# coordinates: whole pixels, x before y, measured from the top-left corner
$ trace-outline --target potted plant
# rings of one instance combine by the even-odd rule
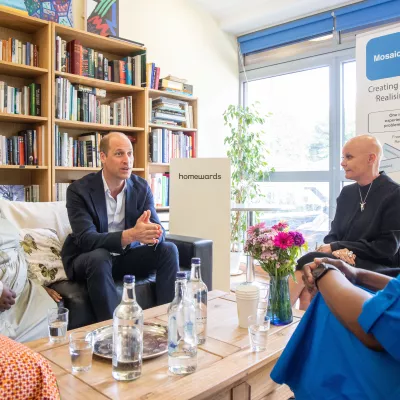
[[[224,143],[227,147],[227,155],[230,159],[231,163],[231,199],[234,204],[243,204],[261,196],[259,188],[258,181],[268,176],[273,169],[268,170],[268,164],[266,158],[267,151],[263,139],[264,132],[261,128],[269,114],[264,116],[259,113],[256,107],[257,103],[248,107],[244,107],[240,105],[229,105],[227,109],[223,114],[225,125],[230,128],[230,134],[224,139]],[[244,233],[246,229],[246,215],[242,212],[236,211],[231,213],[231,274],[238,272],[240,265],[240,259],[243,247]]]

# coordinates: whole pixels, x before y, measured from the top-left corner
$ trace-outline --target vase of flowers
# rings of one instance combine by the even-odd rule
[[[303,249],[307,249],[307,245],[303,236],[300,232],[294,231],[290,231],[287,222],[281,222],[271,227],[266,227],[265,223],[257,224],[248,228],[244,251],[258,261],[261,266],[270,276],[270,295],[268,309],[268,315],[273,325],[285,325],[291,323],[293,319],[290,299],[288,279],[290,275],[294,278],[295,267],[297,260]]]

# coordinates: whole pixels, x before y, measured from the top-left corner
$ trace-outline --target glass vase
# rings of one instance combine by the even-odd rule
[[[270,275],[270,295],[269,299],[268,312],[267,314],[270,319],[271,323],[278,326],[285,325],[291,323],[293,319],[291,303],[290,299],[289,286],[289,281],[288,283],[289,276],[277,277]]]

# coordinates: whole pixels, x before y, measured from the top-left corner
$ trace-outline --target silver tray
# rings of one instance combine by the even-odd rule
[[[154,358],[166,353],[168,350],[168,332],[167,327],[152,323],[144,322],[143,335],[144,339],[143,348],[143,360]],[[112,346],[113,328],[111,324],[97,329],[93,331],[94,339],[94,354],[105,359],[112,359]]]

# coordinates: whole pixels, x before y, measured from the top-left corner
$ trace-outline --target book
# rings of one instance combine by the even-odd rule
[[[129,43],[131,43],[138,46],[142,47],[146,46],[144,44],[139,42],[124,38],[123,38],[113,35],[110,34],[106,36],[106,37],[117,40]]]
[[[169,75],[164,78],[161,79],[163,79],[170,80],[175,82],[186,83],[187,81],[187,79],[178,78],[171,75]]]

